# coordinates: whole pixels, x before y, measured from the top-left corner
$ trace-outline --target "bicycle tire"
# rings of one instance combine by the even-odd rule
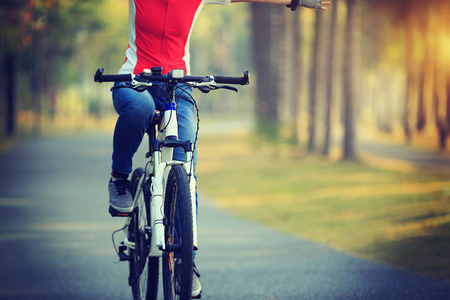
[[[148,181],[143,184],[137,207],[134,209],[128,230],[129,230],[129,239],[135,242],[135,249],[130,251],[130,256],[129,269],[130,273],[129,278],[129,284],[131,287],[134,300],[156,300],[158,291],[159,265],[159,257],[148,257],[151,238],[145,231],[144,226],[150,225],[150,189],[149,191],[150,182]],[[139,182],[144,173],[143,168],[138,168],[133,172],[131,180],[131,193],[134,199],[138,186]]]
[[[191,299],[193,270],[193,230],[192,209],[189,182],[186,172],[182,166],[176,165],[171,168],[168,176],[165,197],[164,212],[166,220],[165,233],[165,243],[168,250],[164,251],[162,256],[163,272],[163,281],[164,295],[166,300],[184,300]]]

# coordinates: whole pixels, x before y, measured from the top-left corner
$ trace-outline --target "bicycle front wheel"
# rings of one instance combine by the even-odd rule
[[[163,253],[163,281],[165,300],[171,300],[177,299],[182,300],[191,299],[193,271],[193,231],[192,208],[188,176],[182,166],[174,165],[169,173],[166,189],[165,197],[164,212],[166,220],[165,233],[165,237],[166,249]]]
[[[149,229],[150,221],[150,181],[148,180],[141,188],[141,192],[132,216],[129,227],[129,239],[135,243],[135,249],[130,249],[130,270],[129,283],[132,289],[133,297],[134,300],[157,300],[159,268],[159,257],[149,257],[150,245],[151,238]],[[131,182],[131,191],[133,198],[135,197],[140,179],[144,174],[143,168],[139,168],[133,172]]]

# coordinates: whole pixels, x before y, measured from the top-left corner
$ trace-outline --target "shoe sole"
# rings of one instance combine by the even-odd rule
[[[133,206],[124,208],[122,207],[118,207],[114,205],[111,203],[110,202],[110,206],[115,210],[122,213],[128,213],[132,212],[134,207]]]
[[[192,299],[201,299],[201,295],[202,291],[201,289],[200,291],[196,296],[192,295],[191,298]],[[197,291],[194,292],[193,290],[192,294],[197,294],[196,293]]]
[[[116,210],[112,207],[110,205],[109,210],[108,210],[112,217],[131,217],[131,216],[133,212],[120,212]]]

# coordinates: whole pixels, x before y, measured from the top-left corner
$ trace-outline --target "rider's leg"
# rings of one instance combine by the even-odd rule
[[[190,96],[192,93],[192,89],[191,88],[184,90],[177,90],[176,95],[178,98],[177,112],[178,126],[178,138],[183,141],[187,141],[189,140],[193,143],[195,142],[194,148],[193,159],[193,166],[194,178],[197,179],[196,173],[197,155],[197,141],[196,143],[197,125],[195,115],[195,106],[193,101]],[[174,160],[185,161],[185,154],[182,148],[177,147],[174,150],[173,156]],[[195,192],[196,198],[195,200],[197,213],[198,216],[198,202],[197,189]]]
[[[133,207],[132,197],[129,190],[130,184],[127,179],[132,170],[132,157],[137,150],[141,142],[146,129],[149,123],[150,116],[154,113],[155,105],[152,96],[147,92],[138,92],[129,88],[122,88],[113,90],[113,101],[115,109],[119,115],[114,132],[112,164],[112,177],[109,183],[110,205],[115,209],[121,212],[130,212]]]
[[[189,140],[193,143],[196,142],[197,125],[195,115],[195,106],[193,101],[190,95],[192,94],[192,90],[193,89],[189,88],[185,90],[180,89],[176,91],[176,95],[178,98],[177,112],[178,126],[178,138],[183,141]],[[183,148],[175,148],[173,156],[175,160],[185,161],[185,154]],[[193,165],[194,177],[195,173],[197,161],[197,145],[194,145],[193,161]]]
[[[119,114],[114,133],[112,164],[113,171],[119,172],[125,174],[130,174],[132,170],[132,158],[142,141],[145,131],[149,124],[150,118],[155,110],[155,105],[152,96],[147,91],[139,92],[129,88],[122,88],[113,90],[113,99],[115,110]]]

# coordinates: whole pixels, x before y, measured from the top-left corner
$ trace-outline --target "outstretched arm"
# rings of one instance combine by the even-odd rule
[[[314,8],[313,4],[314,5],[315,5],[319,4],[322,10],[327,10],[326,6],[331,4],[331,1],[311,0],[300,0],[299,2],[299,6],[303,6],[311,8]],[[291,4],[291,0],[231,0],[231,2],[250,2],[259,3],[272,4],[285,5],[289,5]]]

